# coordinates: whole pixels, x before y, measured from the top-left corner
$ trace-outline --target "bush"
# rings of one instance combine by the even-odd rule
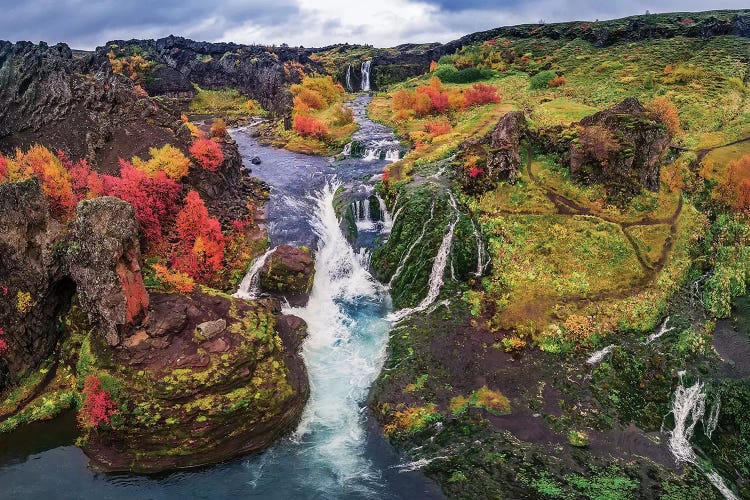
[[[474,67],[470,67],[465,69],[459,70],[452,66],[440,66],[434,73],[442,82],[449,83],[470,83],[490,78],[495,75],[492,70],[484,69],[479,69]]]
[[[217,170],[220,165],[224,162],[224,156],[221,148],[214,140],[208,139],[199,139],[191,145],[189,152],[200,166],[204,169],[212,172]]]
[[[676,107],[668,97],[665,96],[660,98],[656,98],[646,105],[646,108],[650,115],[656,120],[662,122],[673,136],[678,134],[680,131],[680,122],[678,113]]]
[[[354,122],[353,111],[349,106],[340,105],[334,108],[333,113],[334,124],[340,126],[349,124]]]
[[[326,107],[327,103],[324,97],[316,91],[309,89],[301,89],[299,93],[293,98],[293,104],[296,111],[300,112],[304,112],[310,109],[319,110]]]
[[[500,102],[500,97],[498,94],[498,89],[493,86],[478,83],[474,85],[464,93],[464,106],[469,107],[476,105],[481,105]]]
[[[443,118],[430,121],[425,124],[425,131],[429,133],[432,137],[436,137],[442,135],[450,133],[452,128],[450,123],[447,119]]]
[[[218,220],[210,216],[203,201],[197,192],[191,190],[186,196],[184,206],[177,216],[176,225],[179,247],[172,257],[172,263],[174,268],[189,275],[194,279],[207,280],[212,273],[220,269],[224,258],[225,240]]]
[[[329,131],[325,124],[312,116],[298,115],[293,116],[293,130],[303,137],[314,137],[318,139],[325,139],[327,136]]]
[[[171,179],[178,180],[187,175],[191,162],[178,148],[169,144],[165,144],[162,148],[149,148],[150,159],[145,162],[136,157],[133,158],[132,163],[135,167],[145,172],[152,177],[161,171]]]
[[[214,118],[210,131],[212,136],[218,138],[224,138],[227,133],[227,127],[226,123],[223,118]],[[248,102],[253,102],[252,100]]]
[[[553,80],[558,76],[552,71],[542,71],[531,77],[530,82],[530,89],[537,89],[548,88],[551,81]]]
[[[558,87],[566,84],[566,78],[563,76],[558,76],[554,78],[548,83],[548,87],[552,88],[554,87]]]

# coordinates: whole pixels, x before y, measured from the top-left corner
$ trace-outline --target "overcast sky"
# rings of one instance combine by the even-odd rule
[[[446,0],[194,0],[0,0],[0,39],[57,42],[67,42],[72,48],[91,49],[112,39],[157,38],[173,34],[198,40],[252,43],[321,46],[340,42],[365,43],[385,47],[407,42],[445,42],[469,33],[504,25],[536,22],[541,19],[550,22],[576,20],[612,19],[646,12],[696,11],[708,9],[736,9],[748,7],[748,0],[636,0],[618,2],[603,0],[466,0],[462,1]]]

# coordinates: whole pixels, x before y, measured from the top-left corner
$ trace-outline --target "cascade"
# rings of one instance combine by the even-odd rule
[[[338,183],[328,183],[315,197],[315,211],[311,217],[312,228],[318,237],[313,287],[306,307],[285,307],[284,313],[299,316],[307,322],[309,334],[303,344],[302,354],[309,373],[311,388],[310,398],[295,436],[309,447],[305,459],[331,472],[340,485],[361,488],[363,484],[376,488],[380,475],[366,456],[364,418],[361,408],[369,387],[381,369],[385,356],[389,325],[384,321],[386,289],[366,271],[369,251],[355,252],[342,233],[333,203]],[[371,492],[361,490],[358,496],[371,496]]]
[[[349,156],[351,155],[352,148],[352,144],[353,143],[349,142],[344,147],[342,151],[342,155]]]
[[[233,296],[239,298],[247,299],[249,300],[257,298],[259,295],[259,273],[261,269],[270,255],[277,248],[275,247],[268,249],[264,254],[254,260],[240,284],[237,291]]]
[[[385,160],[389,162],[391,162],[398,161],[400,157],[400,151],[397,149],[393,149],[391,150],[387,150],[385,154]]]
[[[350,64],[346,66],[348,67],[347,68],[345,76],[345,80],[346,90],[349,92],[353,92],[353,89],[351,81],[351,64]]]
[[[361,75],[362,79],[361,88],[362,91],[371,91],[370,80],[370,74],[371,60],[367,60],[362,63],[361,70]]]
[[[449,193],[449,199],[452,208],[456,214],[456,218],[450,225],[441,243],[434,261],[428,283],[428,292],[425,298],[414,308],[404,308],[388,315],[388,319],[395,322],[403,319],[415,312],[419,312],[424,310],[432,304],[437,298],[441,290],[444,283],[444,275],[451,249],[455,228],[460,219],[460,214],[455,199],[451,193]]]
[[[699,460],[690,442],[694,432],[695,425],[704,418],[705,410],[705,400],[706,396],[703,383],[699,381],[689,387],[685,387],[683,381],[685,371],[680,371],[679,376],[679,384],[674,393],[672,412],[675,421],[674,428],[669,434],[668,447],[678,463],[690,463],[701,469],[709,480],[722,494],[728,500],[738,500],[737,496],[731,491],[719,474],[715,471],[706,471],[703,464]],[[718,407],[715,416],[711,415],[709,421],[714,419],[718,420]],[[703,425],[706,431],[715,424]],[[715,429],[711,428],[711,433]]]
[[[600,350],[594,352],[585,362],[590,365],[595,365],[599,363],[614,349],[615,345],[614,344],[606,347]]]
[[[670,318],[671,317],[667,316],[657,332],[650,335],[644,344],[649,344],[656,340],[665,334],[675,329],[672,327],[667,328],[668,323]]]
[[[407,263],[413,249],[420,243],[426,232],[433,218],[434,214],[435,202],[433,201],[430,212],[430,216],[425,222],[419,235],[410,245],[402,258],[400,263],[389,282],[389,286],[391,286],[403,270]]]

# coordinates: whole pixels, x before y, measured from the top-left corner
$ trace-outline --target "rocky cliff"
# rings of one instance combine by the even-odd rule
[[[75,57],[66,44],[56,45],[0,42],[0,106],[4,111],[0,116],[0,151],[9,151],[17,147],[25,148],[35,143],[43,144],[53,150],[62,149],[72,158],[88,158],[93,164],[106,171],[116,171],[118,157],[129,158],[136,155],[147,158],[149,147],[171,143],[186,147],[190,140],[190,134],[181,122],[177,103],[171,100],[151,98],[138,93],[133,82],[123,75],[113,73],[108,62],[104,63],[91,56]]]

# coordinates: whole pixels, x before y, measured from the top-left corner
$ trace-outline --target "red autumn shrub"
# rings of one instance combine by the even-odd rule
[[[566,84],[566,78],[563,76],[556,76],[556,77],[549,81],[548,86],[550,88],[562,86],[562,85]]]
[[[83,392],[84,396],[83,405],[79,414],[79,420],[83,427],[97,427],[103,423],[109,423],[111,417],[116,411],[116,406],[109,393],[103,390],[101,386],[101,381],[96,377],[92,375],[88,375],[85,381]]]
[[[186,273],[195,279],[206,280],[216,271],[220,269],[224,258],[225,240],[218,220],[210,216],[203,201],[197,192],[190,190],[185,199],[185,204],[177,216],[176,227],[179,242],[178,247],[172,258],[173,268]]]
[[[498,94],[498,89],[493,86],[480,83],[476,83],[471,88],[466,90],[464,94],[464,106],[469,107],[476,105],[481,105],[500,102],[500,97]]]
[[[0,329],[0,355],[2,355],[7,349],[8,348],[7,343],[2,337],[4,334],[4,330],[1,326]]]
[[[68,171],[71,177],[73,192],[76,203],[82,200],[95,198],[104,195],[104,185],[101,177],[91,166],[86,159],[82,159],[75,163],[72,162],[62,150],[58,150],[57,156],[63,165]]]
[[[432,137],[436,137],[442,135],[450,133],[452,128],[450,123],[447,119],[443,118],[430,121],[425,124],[425,131],[429,133]]]
[[[386,184],[389,182],[390,178],[390,170],[387,166],[383,171],[382,176],[382,182]]]
[[[173,222],[177,209],[177,204],[181,190],[180,184],[170,178],[163,172],[157,172],[153,177],[149,177],[147,173],[137,169],[127,161],[120,159],[120,177],[103,175],[104,192],[109,195],[118,197],[132,204],[137,218],[146,240],[149,245],[157,245],[161,242],[165,229]]]
[[[191,146],[189,150],[190,154],[203,169],[211,171],[216,171],[220,165],[224,162],[224,156],[221,147],[214,141],[210,139],[197,139]]]
[[[293,130],[303,137],[314,137],[320,139],[324,139],[328,134],[328,129],[326,125],[314,117],[302,115],[295,115],[293,118]]]
[[[1,153],[0,156],[0,183],[2,183],[6,181],[7,177],[7,160]]]

